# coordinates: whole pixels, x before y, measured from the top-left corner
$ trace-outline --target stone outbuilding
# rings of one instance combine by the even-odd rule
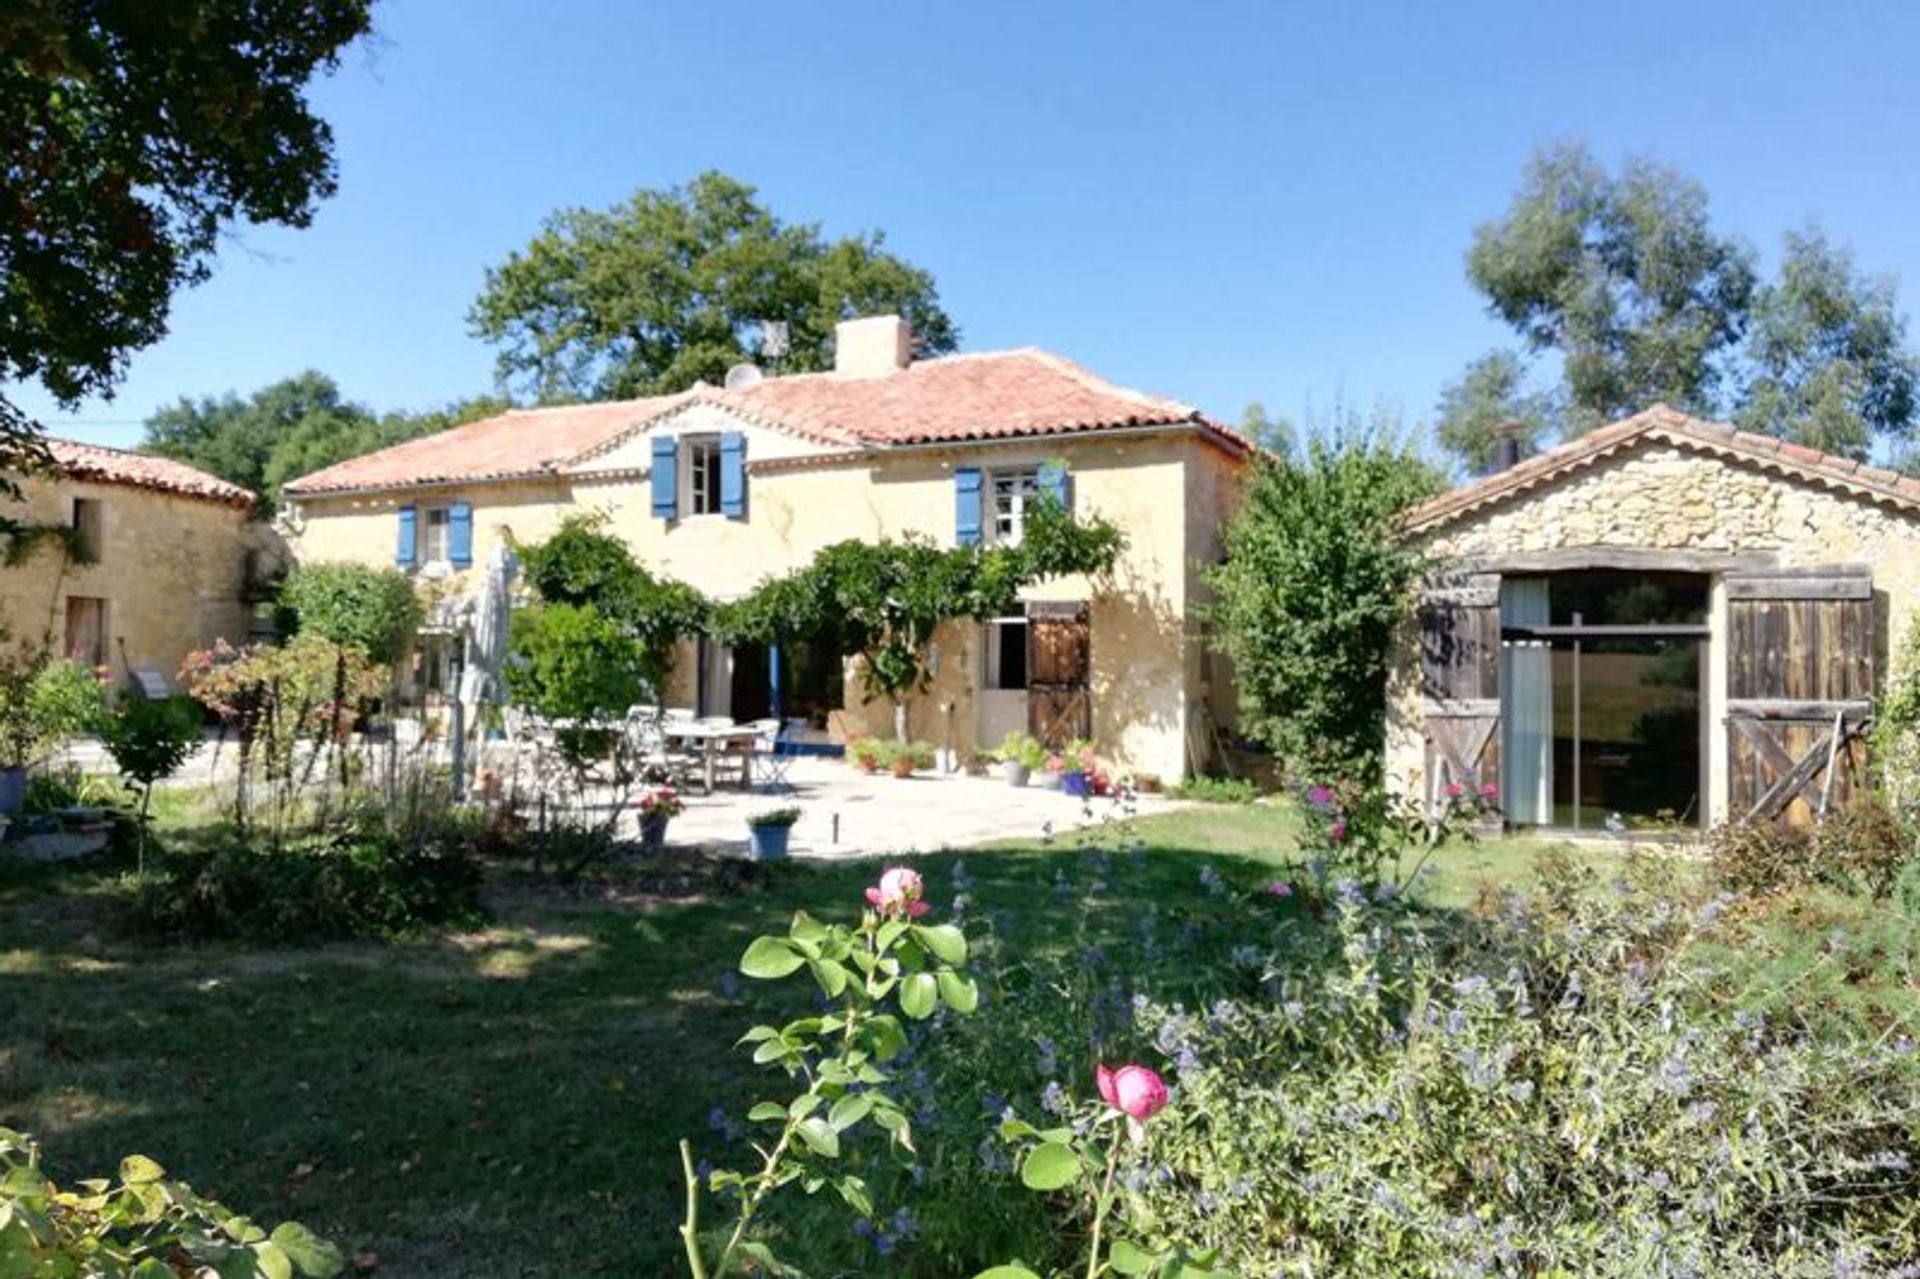
[[[1656,406],[1428,501],[1410,515],[1407,528],[1433,556],[1434,567],[1391,678],[1387,771],[1402,792],[1436,798],[1450,785],[1496,785],[1510,825],[1572,831],[1692,829],[1743,817],[1804,823],[1824,808],[1844,803],[1860,783],[1871,702],[1920,605],[1920,480]]]
[[[277,561],[267,528],[253,518],[253,493],[176,461],[65,440],[48,439],[53,472],[17,478],[24,501],[0,501],[0,516],[25,527],[25,533],[0,538],[0,624],[14,645],[41,647],[105,671],[118,684],[149,673],[170,688],[187,653],[222,637],[237,643],[247,640],[254,611],[249,601]]]

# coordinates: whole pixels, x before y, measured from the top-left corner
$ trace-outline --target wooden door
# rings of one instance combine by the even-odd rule
[[[1028,731],[1048,746],[1058,748],[1073,738],[1091,738],[1090,665],[1090,627],[1085,604],[1033,604],[1028,607]]]
[[[1848,566],[1730,575],[1725,579],[1728,613],[1728,699],[1729,817],[1806,826],[1827,809],[1848,803],[1862,782],[1866,763],[1864,734],[1874,688],[1875,623],[1870,572],[1865,566]]]
[[[1423,592],[1418,611],[1421,662],[1420,677],[1426,753],[1426,784],[1429,803],[1451,782],[1473,787],[1499,783],[1500,702],[1499,677],[1500,627],[1498,575],[1477,574],[1435,581]]]

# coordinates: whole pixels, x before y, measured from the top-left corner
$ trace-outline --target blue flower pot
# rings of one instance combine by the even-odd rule
[[[756,858],[763,860],[781,859],[786,857],[792,828],[788,826],[749,826],[750,849]]]
[[[1066,771],[1061,774],[1061,789],[1066,795],[1074,797],[1087,797],[1093,792],[1089,773],[1078,771]]]

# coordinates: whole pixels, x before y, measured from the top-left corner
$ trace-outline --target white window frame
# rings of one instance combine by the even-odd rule
[[[680,465],[683,475],[681,482],[681,509],[688,517],[719,516],[723,514],[721,491],[721,438],[717,433],[682,436],[680,444]]]
[[[1039,494],[1039,466],[1033,466],[996,469],[987,473],[984,486],[985,494],[984,522],[987,541],[992,544],[1018,546],[1022,538],[1027,511]]]
[[[418,535],[418,560],[423,565],[449,565],[451,561],[451,505],[421,507]],[[437,552],[434,544],[436,527],[439,531],[439,545]]]

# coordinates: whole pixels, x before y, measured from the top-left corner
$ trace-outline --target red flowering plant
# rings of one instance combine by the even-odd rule
[[[685,811],[685,802],[679,792],[670,784],[663,783],[643,790],[635,801],[635,806],[641,821],[676,817]]]
[[[1087,1246],[1086,1279],[1098,1279],[1105,1274],[1191,1279],[1232,1279],[1229,1272],[1215,1268],[1213,1255],[1191,1253],[1171,1240],[1151,1237],[1136,1228],[1131,1237],[1107,1229],[1117,1213],[1124,1216],[1127,1198],[1117,1179],[1127,1146],[1144,1146],[1149,1138],[1149,1121],[1170,1104],[1170,1092],[1159,1072],[1134,1062],[1110,1067],[1102,1062],[1094,1068],[1098,1105],[1084,1106],[1062,1100],[1055,1112],[1065,1121],[1061,1126],[1042,1130],[1016,1118],[1006,1118],[1001,1127],[1002,1138],[1027,1144],[1019,1167],[1023,1185],[1043,1194],[1076,1193],[1071,1212],[1086,1222]],[[974,1279],[1041,1279],[1032,1269],[1018,1263],[994,1266]]]
[[[784,935],[761,936],[749,945],[738,966],[743,976],[775,981],[805,972],[817,987],[824,1010],[780,1025],[757,1025],[741,1037],[757,1064],[779,1070],[800,1089],[790,1097],[761,1101],[746,1113],[747,1124],[765,1132],[752,1143],[759,1163],[749,1171],[710,1171],[697,1167],[688,1141],[679,1143],[686,1184],[686,1213],[680,1232],[691,1279],[719,1279],[744,1272],[783,1273],[768,1244],[750,1232],[771,1192],[796,1183],[808,1195],[830,1187],[864,1220],[875,1210],[866,1182],[842,1158],[844,1146],[863,1124],[886,1135],[892,1148],[911,1154],[913,1147],[908,1109],[892,1093],[889,1065],[909,1044],[903,1020],[926,1021],[943,1005],[955,1014],[969,1015],[978,1007],[978,989],[963,970],[969,950],[964,934],[955,924],[919,922],[930,912],[919,872],[895,866],[865,891],[868,906],[857,925],[829,924],[798,912]],[[735,1211],[730,1227],[709,1234],[699,1224],[703,1191],[731,1196]]]

